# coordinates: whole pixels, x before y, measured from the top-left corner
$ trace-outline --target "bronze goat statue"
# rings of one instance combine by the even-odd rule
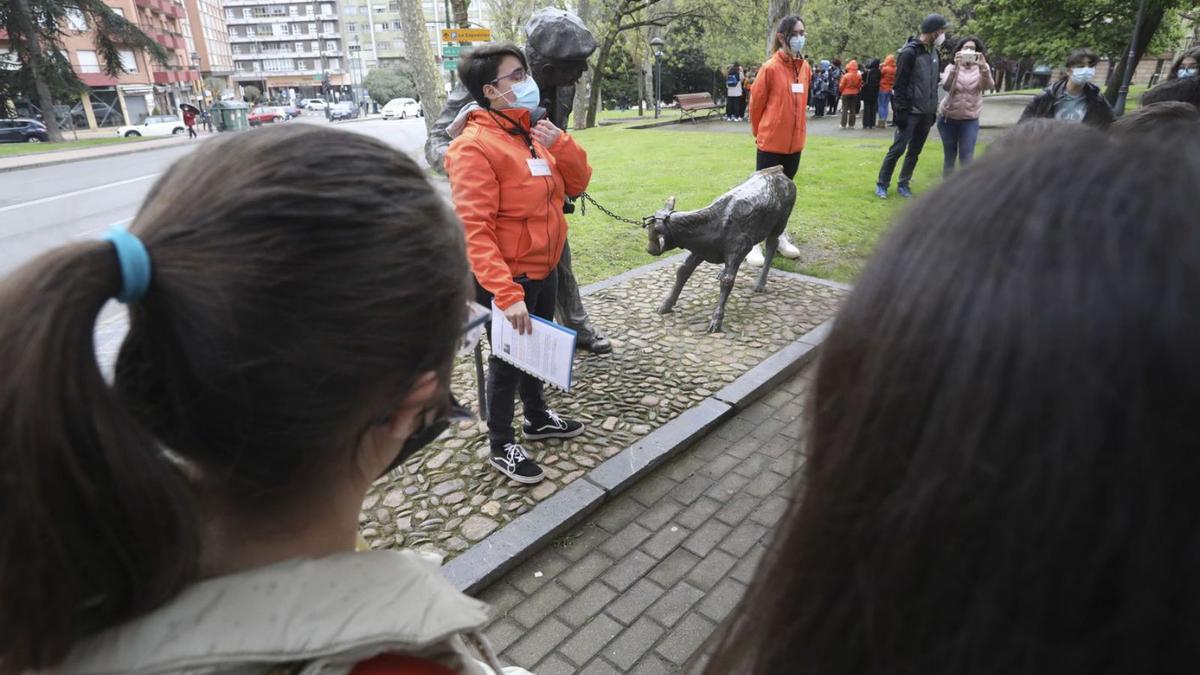
[[[765,292],[767,279],[780,235],[784,232],[796,199],[796,185],[783,172],[782,167],[773,167],[756,173],[703,209],[687,212],[675,211],[675,197],[670,197],[660,211],[643,219],[643,226],[648,232],[648,253],[656,256],[675,248],[685,248],[691,253],[677,271],[674,287],[658,309],[659,314],[671,313],[684,285],[701,262],[725,265],[720,278],[721,289],[719,301],[710,321],[708,332],[721,332],[727,301],[742,262],[755,245],[765,241],[765,261],[754,293]]]

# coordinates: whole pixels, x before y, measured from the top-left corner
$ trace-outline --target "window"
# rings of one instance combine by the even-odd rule
[[[124,8],[119,7],[110,7],[110,8],[114,13],[123,18],[125,18]]]
[[[375,30],[381,32],[388,30],[388,25],[385,21],[381,23],[375,23]]]
[[[136,57],[133,51],[124,49],[119,51],[120,62],[123,70],[129,73],[134,73],[138,72]]]
[[[396,1],[392,1],[388,3],[388,7],[389,11],[394,11],[392,12],[400,11],[400,2]]]
[[[394,31],[402,31],[402,26],[401,21],[397,20],[391,21],[391,29]]]
[[[346,31],[349,33],[358,33],[358,27],[356,23],[352,22],[346,22]]]
[[[333,6],[330,4],[321,4],[321,12],[322,16],[332,16],[334,13]]]
[[[72,8],[66,10],[66,19],[68,27],[73,31],[82,32],[87,31],[88,27],[86,19],[82,12],[77,9]]]
[[[387,12],[388,10],[386,5],[381,4],[374,7],[374,12],[382,14]]]
[[[343,15],[349,16],[352,15],[356,15],[358,12],[356,6],[348,5],[343,8]]]
[[[91,50],[78,50],[77,57],[81,73],[99,73],[100,71],[96,52]]]
[[[380,41],[376,43],[376,48],[379,50],[392,50],[392,43],[389,41]]]

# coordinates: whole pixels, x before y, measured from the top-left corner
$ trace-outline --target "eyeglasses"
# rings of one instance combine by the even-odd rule
[[[519,67],[505,75],[497,77],[498,78],[494,80],[489,84],[498,85],[503,80],[510,79],[514,82],[521,82],[525,80],[528,74],[525,68]]]

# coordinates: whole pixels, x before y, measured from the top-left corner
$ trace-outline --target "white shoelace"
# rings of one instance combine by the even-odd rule
[[[510,466],[510,470],[514,470],[521,462],[526,460],[527,456],[524,452],[522,446],[514,443],[510,443],[505,446],[506,455],[505,460]]]
[[[566,425],[562,418],[553,411],[547,409],[547,415],[550,420],[557,428],[562,429],[566,427]]]

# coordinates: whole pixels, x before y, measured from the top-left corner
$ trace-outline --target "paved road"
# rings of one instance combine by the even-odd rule
[[[175,161],[193,151],[195,144],[117,156],[0,173],[0,278],[36,255],[51,248],[79,239],[99,237],[111,224],[128,224],[157,178]],[[425,164],[420,152],[426,136],[423,119],[389,121],[375,120],[339,124],[339,128],[376,137],[389,143]],[[124,331],[124,313],[113,304],[102,313],[97,332],[97,348],[101,363],[107,365]],[[288,123],[327,124],[324,118],[302,118]]]

